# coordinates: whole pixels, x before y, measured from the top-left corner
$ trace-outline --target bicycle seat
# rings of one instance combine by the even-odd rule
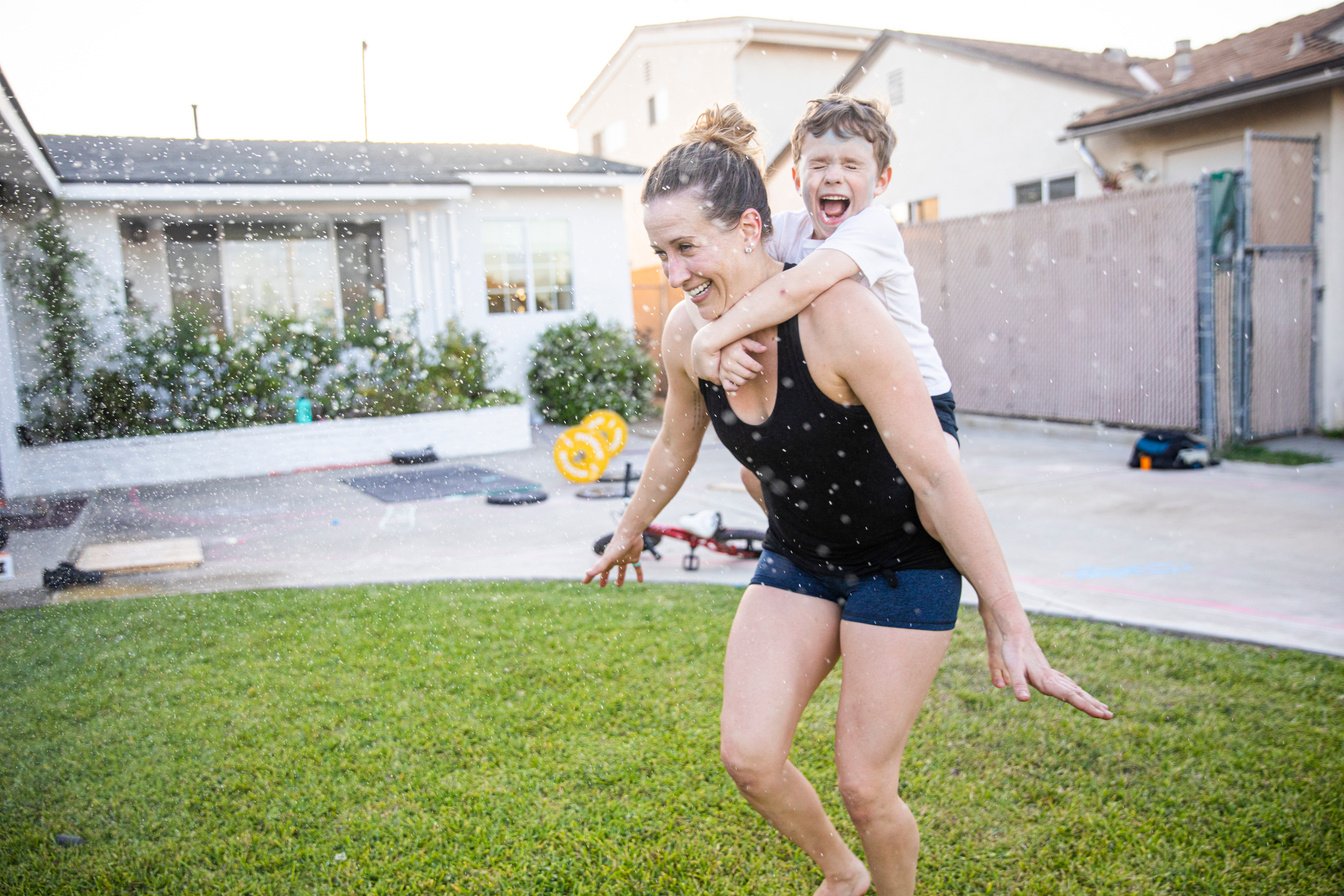
[[[721,526],[721,513],[711,510],[705,510],[683,516],[679,521],[679,527],[692,534],[702,538],[712,538]]]

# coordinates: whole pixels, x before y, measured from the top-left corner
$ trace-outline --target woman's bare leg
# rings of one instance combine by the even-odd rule
[[[862,841],[876,891],[883,896],[908,896],[914,892],[919,839],[915,818],[898,793],[901,758],[911,729],[949,644],[952,633],[902,629],[843,622],[840,633],[844,666],[836,736],[837,776],[846,807]]]
[[[841,838],[824,809],[814,788],[788,759],[796,726],[811,696],[832,669],[839,653],[839,608],[831,602],[758,585],[750,586],[741,600],[728,641],[725,660],[724,693],[721,721],[721,752],[723,763],[748,802],[786,837],[800,847],[821,869],[826,879],[816,892],[825,896],[856,896],[868,890],[869,872]]]

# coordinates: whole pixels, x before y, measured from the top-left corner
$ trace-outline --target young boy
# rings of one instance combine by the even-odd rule
[[[730,392],[763,370],[751,354],[765,349],[749,335],[792,318],[832,284],[857,275],[863,279],[896,322],[913,350],[952,453],[959,453],[951,385],[928,329],[922,322],[917,286],[897,226],[886,208],[873,205],[874,198],[885,190],[891,178],[890,158],[897,140],[879,104],[839,94],[811,101],[792,134],[793,180],[802,197],[806,210],[773,213],[773,231],[766,248],[776,260],[797,265],[766,281],[718,319],[699,329],[691,345],[696,376],[720,382]]]

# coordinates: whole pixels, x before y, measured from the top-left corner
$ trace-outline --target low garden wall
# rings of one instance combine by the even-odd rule
[[[437,457],[448,458],[527,449],[531,443],[529,408],[523,404],[467,410],[262,426],[238,429],[72,442],[19,449],[17,471],[6,469],[5,491],[10,498],[83,492],[105,488],[255,476],[334,466],[384,462],[395,452],[432,447]]]

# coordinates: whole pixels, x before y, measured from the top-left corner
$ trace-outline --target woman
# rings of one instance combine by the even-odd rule
[[[759,358],[766,371],[730,396],[692,375],[690,346],[693,334],[783,267],[759,249],[771,226],[764,185],[753,151],[754,127],[733,106],[704,113],[693,130],[648,173],[643,193],[646,229],[669,283],[687,296],[669,315],[661,346],[669,384],[663,419],[638,487],[605,552],[583,578],[606,584],[613,567],[620,586],[630,565],[639,577],[643,532],[683,484],[711,419],[722,442],[761,480],[769,522],[765,551],[735,615],[726,650],[721,731],[721,760],[750,805],[811,857],[825,875],[817,894],[852,896],[874,887],[883,895],[913,893],[919,837],[913,816],[897,792],[901,756],[911,728],[949,643],[958,608],[961,574],[975,587],[987,635],[991,681],[1028,700],[1031,686],[1098,718],[1111,718],[1109,709],[1047,663],[1034,638],[986,516],[944,439],[914,358],[896,325],[864,287],[849,280],[828,290],[792,320],[753,337],[769,347]],[[840,658],[845,660],[834,741],[839,788],[865,850],[867,866],[844,844],[807,779],[787,760],[794,731],[812,694]]]

